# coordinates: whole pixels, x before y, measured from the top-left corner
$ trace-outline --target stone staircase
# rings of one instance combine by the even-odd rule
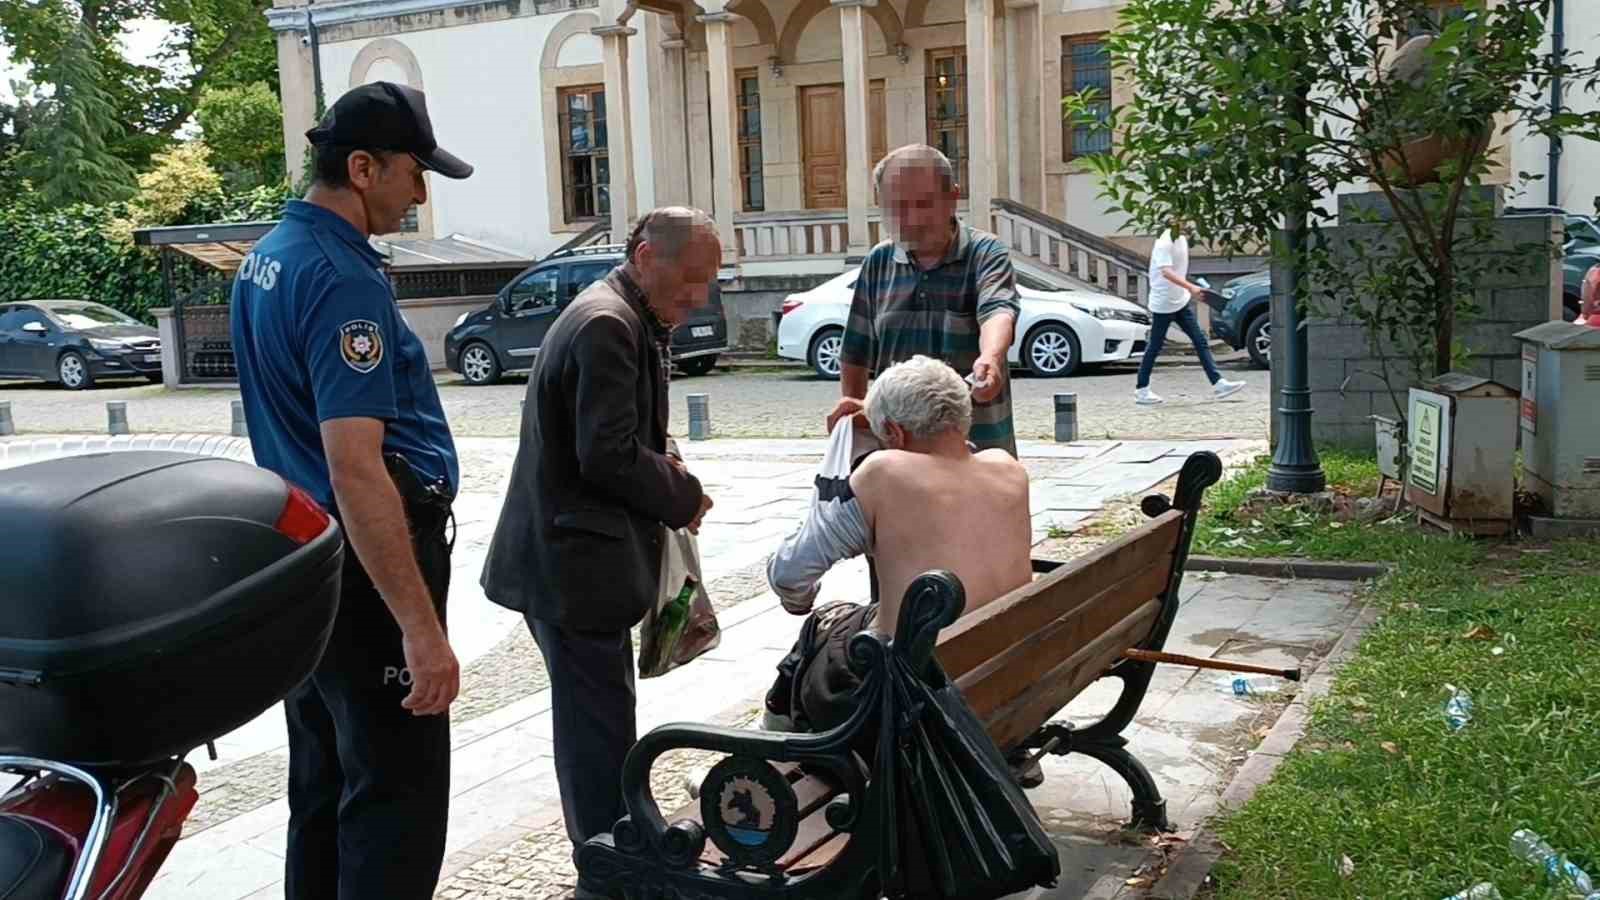
[[[993,201],[993,231],[1012,250],[1014,264],[1021,268],[1043,269],[1054,280],[1065,279],[1086,289],[1108,293],[1143,306],[1148,293],[1148,258],[1090,232],[1013,201],[997,199]]]

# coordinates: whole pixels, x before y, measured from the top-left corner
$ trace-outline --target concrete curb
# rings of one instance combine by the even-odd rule
[[[1309,702],[1327,694],[1337,672],[1349,659],[1380,615],[1377,607],[1370,603],[1365,606],[1281,715],[1267,736],[1238,771],[1220,798],[1218,808],[1221,813],[1239,809],[1253,797],[1259,788],[1269,782],[1287,755],[1304,735],[1310,718]],[[1147,896],[1153,900],[1192,900],[1204,885],[1212,869],[1226,849],[1208,823],[1202,826],[1170,864],[1166,873]]]
[[[1220,572],[1270,578],[1309,579],[1347,581],[1364,581],[1380,578],[1390,571],[1388,565],[1360,562],[1327,562],[1288,558],[1233,558],[1191,555],[1186,564],[1186,570]]]

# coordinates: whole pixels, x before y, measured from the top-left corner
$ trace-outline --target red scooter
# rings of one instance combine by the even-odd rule
[[[305,493],[262,468],[212,457],[136,451],[71,457],[0,471],[0,518],[7,536],[0,543],[0,770],[23,778],[0,799],[0,900],[135,900],[143,895],[171,851],[197,799],[195,770],[183,760],[189,752],[256,718],[308,677],[326,646],[337,610],[344,539],[336,522]]]

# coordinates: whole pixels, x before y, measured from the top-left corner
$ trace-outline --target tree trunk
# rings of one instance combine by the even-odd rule
[[[1440,261],[1439,276],[1436,285],[1436,319],[1434,375],[1443,375],[1451,370],[1453,359],[1453,333],[1456,319],[1454,297],[1455,274],[1453,266],[1453,257],[1447,256]]]

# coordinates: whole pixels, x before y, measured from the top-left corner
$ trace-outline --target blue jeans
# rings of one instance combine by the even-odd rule
[[[1150,337],[1138,373],[1136,387],[1142,389],[1149,386],[1152,371],[1157,357],[1163,348],[1169,327],[1176,322],[1193,343],[1206,374],[1212,384],[1218,382],[1222,377],[1216,366],[1209,348],[1209,342],[1200,327],[1191,303],[1176,313],[1154,313]]]

